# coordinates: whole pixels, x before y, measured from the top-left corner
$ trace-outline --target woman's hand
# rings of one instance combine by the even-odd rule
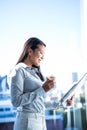
[[[73,97],[72,95],[70,99],[67,99],[67,104],[68,106],[72,106],[73,105],[73,101],[75,96],[74,94]]]
[[[51,76],[49,77],[48,77],[46,82],[44,83],[42,87],[43,87],[43,89],[47,92],[51,89],[55,87],[55,77]]]

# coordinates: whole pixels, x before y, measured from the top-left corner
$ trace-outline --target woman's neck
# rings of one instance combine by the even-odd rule
[[[31,68],[32,68],[32,64],[27,60],[25,60],[24,63]]]

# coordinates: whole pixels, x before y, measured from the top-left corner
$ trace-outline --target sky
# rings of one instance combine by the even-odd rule
[[[42,71],[47,75],[55,75],[58,83],[58,86],[62,86],[63,87],[71,84],[71,73],[74,72],[80,72],[82,75],[85,71],[85,64],[84,66],[85,59],[83,53],[83,49],[82,34],[83,30],[81,9],[81,5],[80,0],[13,0],[2,0],[4,1],[0,1],[0,75],[4,75],[8,74],[15,64],[22,50],[23,45],[25,41],[29,38],[33,36],[40,38],[46,45],[46,52],[44,61],[42,63]]]

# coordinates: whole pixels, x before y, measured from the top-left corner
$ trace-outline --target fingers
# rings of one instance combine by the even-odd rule
[[[68,99],[67,101],[67,105],[70,106],[73,104],[72,100]]]
[[[71,99],[72,101],[75,96],[75,94],[73,94],[70,99]]]
[[[55,84],[54,80],[49,80],[49,79],[43,84],[42,88],[43,87],[46,92],[53,88],[54,88]]]
[[[73,94],[70,99],[67,99],[67,105],[71,106],[72,104],[73,106],[73,102],[74,100],[75,94]]]
[[[54,86],[54,81],[48,81],[47,83],[49,88],[53,88]]]

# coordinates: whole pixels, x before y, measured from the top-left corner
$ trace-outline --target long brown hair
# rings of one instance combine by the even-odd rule
[[[43,42],[39,39],[35,37],[32,37],[30,38],[26,41],[24,45],[23,50],[16,64],[20,63],[21,62],[25,62],[23,61],[27,58],[29,51],[28,51],[30,47],[33,51],[34,50],[39,47],[37,46],[40,44],[45,46],[46,47],[45,43]]]

